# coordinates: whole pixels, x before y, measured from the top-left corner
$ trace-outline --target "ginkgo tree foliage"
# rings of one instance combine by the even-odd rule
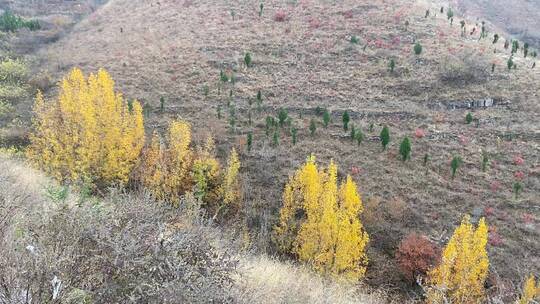
[[[222,170],[220,162],[215,157],[215,145],[213,139],[209,136],[204,147],[195,147],[192,143],[192,136],[191,125],[183,120],[175,120],[170,122],[166,136],[163,138],[155,131],[150,144],[144,149],[142,161],[137,173],[138,179],[142,185],[152,193],[157,199],[164,200],[176,205],[185,193],[193,191],[196,197],[202,201],[209,212],[214,216],[232,210],[238,210],[241,197],[240,183],[238,177],[240,166],[240,162],[234,148],[231,150],[226,168]]]
[[[283,206],[280,211],[279,223],[275,228],[275,242],[282,251],[297,256],[300,260],[309,264],[318,272],[351,281],[356,281],[364,276],[368,260],[365,250],[369,241],[369,237],[358,217],[363,210],[362,202],[355,183],[349,175],[338,186],[337,175],[337,167],[332,161],[326,169],[318,169],[314,156],[310,156],[304,165],[297,170],[286,185],[283,194]]]
[[[441,263],[428,274],[431,286],[427,293],[428,303],[444,303],[449,300],[452,303],[482,303],[485,296],[484,283],[488,274],[489,264],[489,260],[486,248],[488,240],[488,228],[484,218],[480,219],[476,228],[470,221],[470,216],[465,216],[460,225],[455,230],[444,250],[442,256]]]
[[[144,132],[142,108],[138,101],[127,102],[119,92],[115,91],[114,82],[106,70],[102,69],[86,78],[80,69],[74,68],[61,82],[59,96],[50,102],[45,102],[43,95],[38,91],[34,108],[34,131],[30,136],[31,143],[27,151],[28,158],[41,169],[61,181],[92,183],[100,185],[125,184],[139,157],[144,144]]]

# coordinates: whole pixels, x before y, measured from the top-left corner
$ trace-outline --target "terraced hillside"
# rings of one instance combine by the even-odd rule
[[[252,1],[173,1],[111,0],[82,21],[65,37],[39,52],[43,65],[57,79],[75,65],[89,72],[103,67],[110,71],[122,91],[144,102],[150,127],[161,130],[170,119],[180,116],[192,122],[197,138],[213,135],[222,154],[233,144],[242,152],[247,221],[256,249],[272,252],[270,232],[281,204],[281,194],[288,175],[312,152],[324,163],[334,158],[341,165],[340,174],[353,173],[360,186],[365,204],[364,223],[371,237],[368,283],[406,289],[392,261],[395,249],[402,237],[413,230],[425,233],[440,244],[444,244],[464,213],[486,217],[490,227],[491,293],[504,294],[531,270],[540,271],[539,210],[540,71],[537,58],[524,57],[521,47],[511,60],[517,68],[508,69],[511,50],[504,48],[505,36],[494,43],[491,35],[480,40],[481,28],[467,19],[463,29],[457,15],[450,21],[440,7],[423,1],[265,1],[261,14],[259,4]],[[342,115],[347,110],[352,124],[366,135],[361,145],[351,140],[341,124]],[[276,116],[281,108],[291,120],[284,126],[266,135],[266,116]],[[412,160],[404,162],[399,159],[398,144],[406,136],[412,138]],[[384,124],[390,128],[391,144],[384,152],[378,135]],[[455,178],[451,178],[449,163],[454,155],[460,155],[464,161]],[[323,108],[332,112],[332,121],[326,129],[321,125]],[[248,152],[246,138],[250,131],[253,135],[253,148]],[[515,198],[513,188],[517,182],[524,190]],[[488,167],[482,171],[482,155],[488,155]],[[421,54],[414,54],[413,47],[418,42],[422,47]],[[291,132],[297,130],[297,143],[293,146]],[[253,61],[247,67],[244,61],[247,52]],[[474,121],[467,124],[464,117],[470,112]],[[309,129],[313,120],[317,129],[312,134]],[[255,98],[260,90],[261,102]],[[160,97],[165,102],[160,110]],[[388,67],[394,61],[393,71]]]

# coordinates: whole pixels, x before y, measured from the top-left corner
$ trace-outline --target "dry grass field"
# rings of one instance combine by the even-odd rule
[[[208,135],[213,135],[221,158],[232,145],[240,151],[245,192],[245,223],[249,228],[252,250],[259,253],[275,253],[269,238],[281,203],[281,193],[288,176],[313,152],[323,164],[333,159],[339,164],[339,175],[353,174],[363,196],[365,210],[362,220],[371,238],[366,283],[410,299],[421,293],[404,283],[394,263],[394,252],[401,239],[410,232],[424,233],[443,247],[464,214],[472,214],[474,220],[485,215],[490,227],[489,241],[490,271],[488,295],[509,301],[525,274],[540,271],[540,71],[538,58],[524,57],[521,48],[513,59],[517,69],[507,69],[510,50],[504,48],[505,36],[493,45],[493,33],[502,31],[489,25],[487,38],[479,39],[482,25],[466,19],[464,34],[457,11],[452,24],[433,2],[422,0],[333,1],[327,0],[266,0],[260,17],[258,1],[192,0],[111,0],[92,12],[58,40],[39,48],[35,54],[35,68],[47,71],[55,81],[75,66],[91,73],[102,67],[107,69],[128,98],[135,98],[146,104],[148,133],[153,129],[162,130],[172,118],[181,117],[193,123],[195,140],[201,141]],[[291,126],[279,129],[277,147],[271,135],[265,135],[265,118],[270,115],[277,117],[280,108],[287,111]],[[352,124],[367,136],[359,146],[342,128],[341,117],[346,110],[350,115]],[[399,156],[399,144],[406,135],[412,139],[412,158],[404,163]],[[379,134],[384,125],[390,127],[391,141],[387,151],[382,151]],[[460,155],[464,161],[455,178],[451,178],[450,161],[454,155]],[[331,111],[332,120],[327,129],[323,127],[320,109]],[[522,183],[523,191],[516,199],[512,189],[515,182]],[[220,82],[220,71],[234,77],[234,81]],[[250,131],[253,135],[253,148],[248,152],[246,138]],[[292,145],[291,128],[298,129],[298,143]],[[412,50],[417,41],[423,46],[422,54],[416,55]],[[309,128],[312,118],[318,123],[315,135],[310,134]],[[489,155],[487,170],[482,170],[482,153]],[[249,68],[243,63],[246,51],[253,57]],[[466,113],[473,114],[473,123],[465,123]],[[263,103],[258,107],[256,97],[260,89]],[[388,70],[391,59],[395,61],[395,71]],[[162,96],[165,102],[163,111],[159,109]],[[486,100],[488,106],[476,106]]]

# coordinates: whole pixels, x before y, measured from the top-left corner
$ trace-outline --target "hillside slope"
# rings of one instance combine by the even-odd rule
[[[366,207],[363,220],[371,237],[369,283],[404,287],[392,261],[394,250],[403,236],[412,231],[421,231],[443,246],[464,213],[486,217],[491,227],[490,250],[492,272],[491,291],[498,292],[519,281],[529,270],[539,271],[540,260],[538,195],[539,191],[540,107],[540,68],[531,68],[538,61],[519,52],[512,59],[518,69],[507,69],[510,50],[504,48],[505,36],[493,45],[492,36],[479,40],[480,28],[468,20],[463,34],[459,16],[454,17],[453,24],[437,11],[441,8],[422,1],[288,1],[265,1],[262,17],[258,15],[259,4],[251,1],[172,1],[112,0],[80,23],[71,34],[40,53],[45,65],[58,78],[76,65],[89,72],[103,67],[110,71],[120,88],[130,98],[140,99],[147,105],[149,125],[160,130],[172,118],[180,116],[191,121],[199,138],[211,133],[216,139],[219,151],[227,151],[232,144],[242,151],[243,171],[246,182],[246,214],[258,248],[271,251],[269,236],[280,203],[282,187],[290,173],[312,152],[324,163],[333,157],[340,165],[340,176],[351,171],[359,183]],[[279,145],[273,148],[272,137],[265,135],[265,116],[277,114],[279,108],[287,110],[293,127],[298,129],[298,144],[292,145],[289,128],[276,131]],[[348,110],[352,122],[366,134],[366,140],[359,146],[351,141],[341,127],[341,114]],[[418,128],[427,135],[413,138],[413,161],[401,162],[397,153],[399,142],[405,136],[414,137]],[[388,151],[382,153],[378,135],[383,125],[391,127],[392,140]],[[455,180],[450,178],[449,162],[454,155],[461,155],[464,161]],[[321,126],[317,107],[330,109],[333,121],[327,130]],[[481,168],[482,150],[490,156],[489,168],[485,173]],[[512,187],[518,180],[523,186],[523,193],[515,200]],[[246,134],[254,133],[253,151],[246,151]],[[220,83],[220,71],[235,78],[235,82]],[[252,67],[246,67],[242,61],[247,51],[253,58]],[[313,138],[308,129],[312,118],[319,124]],[[255,97],[259,89],[263,96],[261,110],[257,110]],[[420,55],[413,54],[414,42],[419,42],[424,49]],[[472,111],[475,123],[465,124],[464,117]],[[397,63],[393,73],[387,68],[392,58]],[[164,97],[164,112],[159,111],[160,97]],[[228,127],[233,117],[234,131]],[[252,114],[253,124],[249,123],[248,113]]]
[[[65,196],[61,195],[62,187],[20,161],[0,152],[0,279],[4,282],[0,290],[0,303],[28,302],[28,295],[39,295],[43,299],[50,299],[54,294],[50,281],[54,278],[61,282],[54,297],[62,303],[112,303],[111,299],[125,300],[127,294],[132,299],[153,303],[208,303],[214,301],[221,303],[349,303],[374,304],[391,302],[383,290],[375,291],[362,286],[343,286],[320,277],[302,266],[281,262],[266,256],[249,255],[233,250],[232,242],[214,227],[200,225],[186,220],[185,215],[179,215],[177,211],[170,213],[162,206],[144,196],[115,194],[103,199],[96,199],[81,205],[82,195],[74,191]],[[188,243],[189,248],[179,247],[187,257],[177,273],[170,267],[178,252],[165,250],[162,245],[169,242],[177,244]],[[211,248],[219,248],[212,258],[213,265],[199,263],[191,272],[201,271],[200,276],[188,271],[192,260],[209,258]],[[104,269],[116,274],[104,279]],[[185,282],[176,278],[177,274],[186,274]],[[160,272],[170,276],[153,275]],[[163,231],[175,227],[175,231]],[[202,245],[205,251],[198,251]]]
[[[468,16],[489,21],[517,38],[537,47],[540,47],[540,1],[536,0],[524,0],[500,1],[496,0],[488,1],[475,0],[471,1],[459,0],[452,0],[451,2],[459,11]]]

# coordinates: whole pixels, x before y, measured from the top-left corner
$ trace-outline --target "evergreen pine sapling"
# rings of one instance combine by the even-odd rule
[[[448,8],[447,13],[447,19],[450,20],[454,17],[454,14],[452,9],[450,8]]]
[[[411,149],[411,143],[408,137],[405,137],[401,143],[400,146],[399,151],[402,157],[402,160],[405,161],[409,159],[410,159]]]
[[[163,114],[164,111],[164,108],[165,100],[163,96],[161,96],[160,99],[160,110]]]
[[[279,144],[279,130],[277,129],[275,129],[273,136],[273,144],[274,146],[278,146]]]
[[[423,49],[422,45],[418,42],[416,42],[413,49],[414,49],[414,53],[417,55],[420,55],[421,54]]]
[[[278,116],[279,126],[282,127],[284,126],[286,121],[288,117],[288,114],[286,110],[282,108],[281,107],[278,113]]]
[[[296,127],[292,127],[291,132],[292,140],[292,144],[295,145],[296,145],[297,141],[297,129]]]
[[[144,117],[146,118],[150,117],[151,112],[152,108],[150,104],[149,105],[148,103],[144,105],[143,108]]]
[[[229,81],[229,79],[226,73],[222,70],[220,72],[220,78],[221,82],[225,83]]]
[[[459,155],[455,155],[457,156],[454,156],[451,162],[452,178],[453,180],[454,178],[459,167],[460,167],[462,163],[462,159]]]
[[[429,160],[429,154],[427,153],[426,152],[423,158],[423,165],[426,166],[427,166],[427,164]]]
[[[482,153],[482,171],[485,172],[489,163],[489,156],[487,152],[483,150]]]
[[[351,141],[354,141],[355,140],[356,132],[354,124],[351,124],[350,131],[350,135]]]
[[[246,66],[246,67],[250,67],[252,62],[252,58],[250,53],[248,52],[247,51],[244,57],[244,62]]]
[[[269,136],[271,130],[274,126],[275,122],[274,123],[274,118],[270,116],[267,116],[266,119],[266,128],[265,132],[267,137]]]
[[[393,73],[395,68],[395,66],[396,64],[394,59],[391,59],[389,65],[390,72]]]
[[[479,40],[487,36],[485,25],[485,21],[482,21],[481,34]]]
[[[316,131],[316,123],[314,119],[311,119],[311,120],[309,128],[311,135],[312,136],[314,136]]]
[[[513,40],[512,45],[512,50],[511,52],[512,54],[517,53],[517,52],[519,48],[519,42],[517,40]]]
[[[470,112],[466,114],[465,120],[466,124],[470,124],[473,120],[473,117],[471,113]]]
[[[364,135],[361,129],[358,129],[355,136],[356,138],[357,144],[360,145],[363,141],[365,136]]]
[[[513,59],[512,56],[508,59],[507,64],[508,70],[511,70],[514,65]]]
[[[253,133],[251,132],[250,131],[247,135],[247,146],[248,152],[250,152],[252,148],[253,137]]]
[[[323,124],[325,128],[327,128],[330,121],[331,116],[330,115],[329,111],[326,109],[325,108],[323,115]]]
[[[384,126],[380,134],[381,142],[383,147],[383,151],[386,150],[387,146],[388,145],[390,141],[390,137],[389,128],[386,126]]]
[[[343,126],[344,131],[347,131],[348,130],[348,126],[350,119],[350,115],[349,117],[348,111],[345,111],[342,116]]]
[[[522,184],[518,181],[517,181],[515,182],[514,182],[513,186],[514,196],[517,201],[520,191],[521,193],[522,188]]]

